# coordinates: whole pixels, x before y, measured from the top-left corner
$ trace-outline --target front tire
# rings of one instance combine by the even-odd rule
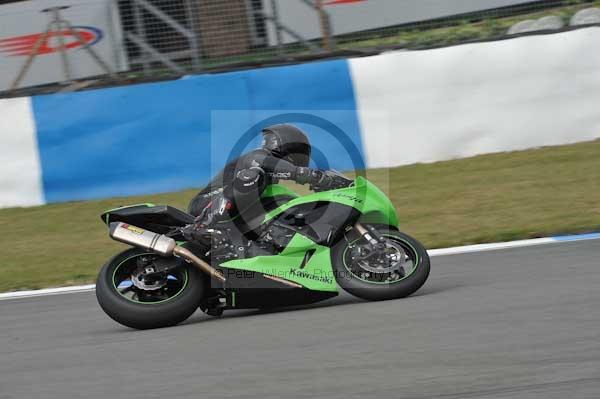
[[[390,228],[376,225],[377,232],[382,236],[387,238],[392,245],[404,251],[405,259],[405,266],[412,266],[410,270],[398,267],[398,271],[386,264],[370,264],[368,260],[360,261],[355,261],[356,257],[352,251],[356,251],[356,248],[367,243],[354,229],[334,247],[332,253],[332,262],[337,282],[344,290],[357,297],[368,300],[386,300],[402,298],[411,295],[424,285],[430,272],[430,260],[426,250],[420,242],[406,234]],[[382,271],[378,275],[378,266]]]
[[[172,326],[182,322],[192,315],[198,307],[204,295],[204,275],[194,267],[188,264],[183,264],[164,278],[164,286],[159,289],[152,286],[150,290],[144,290],[139,288],[132,283],[132,279],[127,277],[131,272],[136,270],[136,262],[140,257],[161,258],[139,248],[131,248],[120,253],[107,262],[102,268],[97,279],[96,294],[98,302],[107,315],[120,324],[137,329],[148,329]],[[160,286],[160,280],[155,286]]]

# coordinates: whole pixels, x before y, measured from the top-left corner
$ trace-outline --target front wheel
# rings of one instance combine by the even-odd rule
[[[107,262],[100,271],[96,286],[96,295],[100,305],[107,315],[119,323],[135,329],[148,329],[175,325],[190,317],[198,307],[204,295],[204,276],[194,267],[176,258],[165,258],[141,249],[133,248],[122,252]]]
[[[332,261],[337,282],[345,290],[355,296],[369,300],[385,300],[401,298],[414,294],[426,281],[430,271],[430,261],[426,250],[420,242],[406,234],[386,227],[376,226],[377,231],[381,237],[385,238],[385,242],[378,247],[371,246],[366,240],[353,230],[333,248]]]

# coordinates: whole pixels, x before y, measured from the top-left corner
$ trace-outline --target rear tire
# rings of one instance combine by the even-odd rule
[[[188,264],[183,265],[181,272],[185,279],[174,295],[166,300],[154,302],[141,302],[130,299],[120,293],[115,282],[115,277],[117,269],[143,255],[149,255],[147,251],[136,248],[131,248],[120,253],[107,262],[102,268],[97,279],[96,294],[98,302],[107,315],[120,324],[137,329],[148,329],[172,326],[182,322],[192,315],[198,307],[204,295],[204,276],[194,267]]]
[[[375,226],[380,235],[384,235],[407,249],[407,255],[414,257],[414,268],[408,275],[396,281],[388,282],[377,282],[369,281],[360,278],[352,267],[347,268],[349,245],[364,240],[356,231],[352,230],[345,239],[341,239],[332,250],[332,264],[338,284],[346,291],[355,296],[368,300],[385,300],[402,298],[411,295],[424,285],[429,275],[430,269],[430,260],[426,250],[420,242],[406,234],[390,228],[381,226]]]

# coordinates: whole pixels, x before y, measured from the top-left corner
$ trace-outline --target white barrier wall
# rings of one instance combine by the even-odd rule
[[[230,73],[198,76],[166,82],[24,98],[0,100],[0,208],[57,202],[171,191],[202,185],[211,175],[206,162],[225,163],[227,153],[215,154],[210,147],[196,145],[220,133],[212,129],[210,114],[216,110],[245,110],[255,118],[266,110],[280,110],[284,113],[300,110],[328,111],[330,122],[342,129],[346,137],[366,158],[367,167],[384,167],[465,157],[481,154],[579,142],[600,137],[600,28],[595,27],[557,34],[537,36],[424,51],[396,52],[350,60],[337,60]],[[352,167],[347,154],[326,137],[310,130],[312,140],[329,164],[341,169]],[[232,118],[225,129],[228,140],[238,141],[248,127],[240,119]],[[168,157],[156,158],[157,148],[166,153],[176,154],[182,142],[193,153],[184,160]],[[168,146],[164,140],[164,132],[177,132],[177,141]],[[136,157],[123,157],[134,152]]]
[[[579,142],[600,137],[600,28],[589,28],[559,34],[525,37],[509,40],[465,45],[424,51],[396,52],[349,60],[367,160],[370,167],[382,167],[444,160],[481,154]]]
[[[31,107],[30,98],[17,98],[15,99],[0,99],[0,159],[2,163],[0,171],[0,208],[15,206],[26,206],[39,205],[44,202],[43,195],[42,183],[35,124]]]

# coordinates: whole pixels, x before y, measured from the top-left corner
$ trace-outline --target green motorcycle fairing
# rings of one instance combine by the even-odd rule
[[[261,256],[250,258],[232,260],[222,263],[221,266],[232,269],[256,272],[280,278],[297,283],[310,290],[334,292],[338,292],[331,263],[330,249],[324,246],[320,246],[306,236],[296,233],[286,247],[280,254],[271,256]]]
[[[271,220],[285,211],[296,206],[312,202],[333,202],[352,207],[362,214],[362,219],[365,223],[384,224],[398,228],[398,218],[395,208],[389,199],[379,188],[362,176],[358,176],[353,186],[346,188],[315,193],[299,197],[296,193],[284,186],[277,184],[267,187],[262,197],[281,195],[286,195],[295,197],[294,199],[267,213],[263,222],[265,223]]]
[[[296,233],[283,251],[277,255],[233,260],[223,263],[223,267],[239,270],[245,270],[282,278],[301,285],[306,289],[318,291],[338,292],[331,262],[330,248],[320,245],[301,233]],[[269,186],[263,194],[263,198],[282,195],[295,198],[285,204],[267,213],[263,223],[267,223],[293,207],[313,202],[334,202],[354,208],[363,216],[362,220],[368,223],[378,223],[398,227],[398,219],[394,206],[383,192],[363,177],[358,177],[352,187],[316,193],[300,197],[287,187],[277,184]]]

